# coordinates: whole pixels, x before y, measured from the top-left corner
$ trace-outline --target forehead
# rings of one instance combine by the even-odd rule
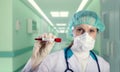
[[[95,27],[87,24],[82,24],[78,25],[74,28],[79,28],[90,29],[97,29]]]

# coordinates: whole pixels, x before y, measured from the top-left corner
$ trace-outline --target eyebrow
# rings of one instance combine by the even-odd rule
[[[78,27],[78,26],[74,28],[84,28],[80,26]]]
[[[78,27],[74,27],[78,29],[79,28],[85,29],[83,28],[85,27],[79,26],[80,27],[76,26]],[[97,30],[97,28],[96,28],[92,27],[88,29]]]
[[[89,29],[93,29],[97,30],[97,28],[91,28]]]

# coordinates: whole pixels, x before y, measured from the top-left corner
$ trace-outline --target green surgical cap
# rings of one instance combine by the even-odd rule
[[[91,11],[90,11],[84,10],[86,11],[80,11],[74,14],[74,17],[73,15],[72,19],[69,24],[69,33],[72,34],[72,28],[73,28],[78,25],[83,24],[87,24],[95,27],[101,32],[103,32],[105,30],[105,26],[101,21],[100,19],[95,12]]]

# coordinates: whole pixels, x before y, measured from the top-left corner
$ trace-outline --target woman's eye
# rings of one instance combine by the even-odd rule
[[[80,28],[81,29],[77,29],[77,31],[82,32],[84,30]]]
[[[90,32],[94,32],[96,31],[91,29]]]

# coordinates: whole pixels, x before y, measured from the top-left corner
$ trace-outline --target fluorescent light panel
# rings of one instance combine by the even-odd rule
[[[59,17],[59,12],[50,12],[50,13],[52,16],[53,17]]]
[[[57,30],[53,24],[44,13],[41,9],[36,3],[34,0],[28,0],[29,3],[38,11],[49,24],[55,29],[56,29],[56,32]]]
[[[67,11],[59,11],[61,12],[57,11],[51,11],[50,13],[52,17],[68,17],[69,12]]]
[[[89,1],[87,0],[82,0],[82,1],[78,8],[76,12],[77,12],[83,9],[87,3]]]
[[[55,30],[58,28],[54,27]]]
[[[59,30],[59,33],[65,33],[65,31],[63,30]]]
[[[56,26],[66,26],[66,24],[64,23],[57,23]]]
[[[68,17],[68,12],[62,11],[60,13],[59,11],[60,17]]]

